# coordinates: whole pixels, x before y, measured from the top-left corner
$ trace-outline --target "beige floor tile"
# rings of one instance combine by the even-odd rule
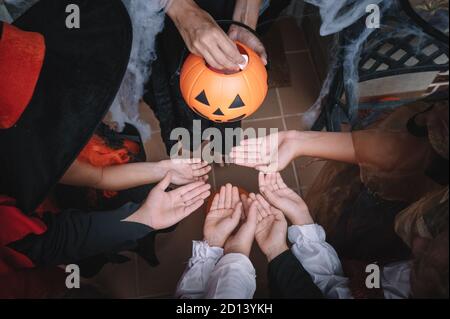
[[[316,178],[325,164],[325,161],[317,161],[316,159],[308,157],[305,157],[295,160],[296,169],[298,173],[299,177],[299,181],[301,186],[301,191],[304,197],[306,196],[309,189],[313,184]]]
[[[305,112],[316,100],[320,91],[319,81],[314,67],[310,59],[308,51],[303,53],[288,54],[287,57],[291,72],[292,87],[280,88],[278,89],[280,94],[282,110],[285,115],[290,114],[296,114]]]
[[[282,36],[284,48],[286,52],[304,50],[308,49],[303,31],[299,28],[294,18],[282,18],[277,22],[279,26]]]
[[[242,124],[242,127],[244,130],[248,128],[254,128],[255,130],[262,129],[266,129],[266,133],[268,134],[270,133],[270,129],[275,128],[276,128],[280,131],[284,131],[284,127],[283,122],[281,118],[275,118],[277,119],[273,119],[251,120],[244,120]]]
[[[276,117],[281,115],[281,110],[279,105],[277,96],[276,91],[275,89],[270,89],[264,102],[260,108],[256,111],[256,113],[249,117],[247,120],[257,119],[261,119],[271,117]]]
[[[139,110],[141,117],[141,119],[150,125],[152,132],[160,131],[160,127],[159,122],[154,113],[151,109],[150,106],[143,101],[139,104]]]
[[[202,232],[206,210],[202,208],[181,222],[173,233],[165,234],[158,234],[156,242],[156,251],[160,264],[156,267],[151,267],[142,259],[138,257],[137,262],[138,274],[137,278],[138,284],[138,295],[148,297],[162,297],[173,296],[176,289],[176,286],[184,271],[188,261],[192,253],[192,240],[202,240],[203,237]]]
[[[288,130],[308,131],[313,123],[309,123],[307,119],[304,115],[296,115],[294,116],[286,116],[285,119],[286,125]]]
[[[154,162],[166,159],[170,158],[169,157],[166,152],[166,148],[164,144],[160,133],[158,132],[154,132],[151,137],[145,144],[145,149],[147,156],[147,161]]]

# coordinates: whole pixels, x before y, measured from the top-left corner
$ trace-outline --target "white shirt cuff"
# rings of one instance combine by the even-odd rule
[[[289,240],[293,245],[299,241],[303,241],[303,240],[307,241],[312,242],[322,243],[326,241],[326,236],[325,232],[321,226],[317,224],[310,224],[301,226],[295,225],[288,227],[288,236]]]
[[[223,248],[209,246],[207,242],[203,241],[193,241],[192,256],[190,260],[190,265],[188,266],[192,267],[196,262],[203,261],[207,259],[211,259],[214,260],[214,264],[223,256],[223,252],[224,252]]]

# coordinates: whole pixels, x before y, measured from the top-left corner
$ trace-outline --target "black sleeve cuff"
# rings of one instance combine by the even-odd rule
[[[154,229],[142,224],[123,221],[137,210],[141,205],[133,203],[129,203],[116,210],[101,212],[84,212],[76,210],[66,210],[56,215],[48,214],[43,217],[48,229],[43,235],[30,235],[19,241],[12,243],[9,247],[27,256],[37,265],[55,265],[71,263],[103,253],[121,251],[136,248],[137,240],[151,233]]]
[[[269,263],[268,270],[269,285],[270,293],[272,298],[287,299],[320,299],[324,297],[321,292],[313,282],[310,276],[290,250],[287,250],[275,258]]]

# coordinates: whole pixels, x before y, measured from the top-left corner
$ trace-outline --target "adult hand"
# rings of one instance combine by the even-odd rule
[[[230,183],[225,186],[222,186],[219,193],[215,195],[210,210],[207,215],[204,226],[204,239],[210,246],[223,248],[227,239],[239,223],[243,211],[242,208],[242,204],[239,197],[239,192],[237,187],[233,187]]]
[[[260,217],[257,224],[255,237],[258,244],[263,253],[265,254],[269,262],[288,249],[286,241],[287,233],[287,222],[282,212],[279,210],[269,205],[262,196],[257,196],[257,200],[252,205],[256,205]]]
[[[170,185],[172,178],[170,171],[160,183],[155,186],[139,210],[124,221],[142,223],[156,230],[164,229],[172,226],[179,222],[200,208],[204,203],[206,198],[210,197],[210,190],[211,186],[202,181],[194,182],[171,191],[165,192]]]
[[[178,185],[183,185],[197,181],[208,181],[208,174],[211,170],[211,166],[206,162],[199,159],[177,159],[175,160],[166,160],[160,162],[161,166],[161,170],[165,175],[167,171],[171,171],[172,178],[171,183]]]
[[[258,211],[255,205],[251,204],[248,211],[245,219],[238,230],[235,234],[230,236],[226,242],[224,250],[225,254],[232,253],[239,253],[247,256],[247,258],[250,254],[254,239],[257,225],[257,219]]]
[[[270,204],[281,210],[294,225],[300,225],[313,224],[314,222],[310,214],[307,206],[303,199],[295,192],[286,185],[279,173],[266,174],[260,173],[259,176],[259,183],[260,191]]]
[[[265,66],[268,62],[267,54],[266,50],[262,42],[252,33],[244,28],[236,25],[232,25],[229,30],[228,34],[231,40],[240,42],[248,47],[257,53],[260,57]]]
[[[245,63],[245,59],[241,55],[236,45],[218,25],[210,15],[195,4],[194,0],[173,0],[167,12],[174,22],[190,52],[203,57],[210,66],[219,70],[239,71],[239,64]]]
[[[280,171],[287,167],[290,162],[297,156],[296,131],[285,131],[259,138],[254,138],[241,141],[240,145],[232,148],[230,155],[233,162],[238,165],[254,168],[265,173]]]

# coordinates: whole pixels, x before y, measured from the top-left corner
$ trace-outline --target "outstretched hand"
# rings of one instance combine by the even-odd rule
[[[208,179],[208,174],[211,170],[211,166],[206,162],[199,159],[177,159],[173,160],[166,160],[161,162],[163,171],[172,171],[172,178],[171,183],[178,185],[183,185],[194,182],[198,181],[202,181],[206,182]]]
[[[215,195],[210,210],[207,215],[204,226],[204,240],[211,246],[223,248],[227,239],[237,226],[241,218],[242,212],[242,202],[240,201],[238,187],[233,187],[230,183],[225,186],[222,186],[219,193]]]
[[[238,253],[246,255],[248,257],[250,254],[252,246],[254,241],[257,224],[258,218],[257,220],[258,213],[257,209],[255,205],[250,204],[241,225],[236,233],[229,237],[225,244],[225,253]]]
[[[172,2],[167,12],[175,24],[190,52],[203,57],[210,66],[218,70],[222,70],[239,71],[239,64],[245,63],[244,59],[241,55],[236,45],[218,25],[210,14],[203,10],[192,0],[177,0]]]
[[[277,172],[282,170],[288,166],[291,161],[296,157],[296,147],[293,135],[296,133],[289,131],[285,132],[281,132],[264,137],[248,139],[241,142],[239,146],[233,147],[231,151],[230,156],[233,162],[238,165],[254,168],[264,173]]]
[[[259,176],[259,186],[261,194],[265,197],[270,204],[281,210],[294,225],[298,225],[313,224],[314,222],[310,214],[307,206],[303,199],[294,191],[287,186],[279,173],[266,174],[260,173]]]
[[[172,226],[179,222],[194,212],[201,207],[210,195],[210,190],[211,186],[202,181],[194,182],[171,191],[167,192],[166,191],[170,184],[172,179],[172,173],[169,172],[160,183],[155,186],[139,210],[138,210],[125,221],[142,223],[156,230],[164,229]]]
[[[286,241],[287,233],[287,222],[282,212],[279,210],[269,205],[261,195],[257,195],[256,200],[251,204],[257,208],[259,216],[255,236],[257,242],[260,248],[270,262],[273,259],[288,249]]]

